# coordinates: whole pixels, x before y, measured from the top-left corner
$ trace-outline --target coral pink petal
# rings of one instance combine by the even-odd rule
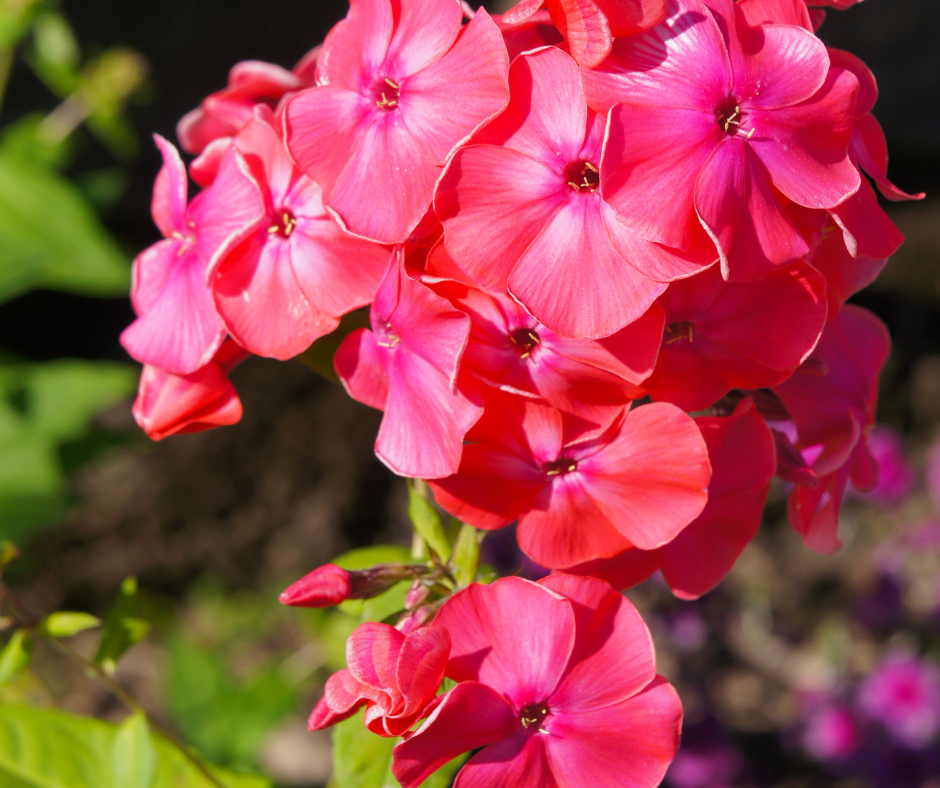
[[[865,257],[879,259],[886,259],[895,253],[904,241],[904,237],[879,204],[876,193],[867,180],[863,178],[858,192],[830,211],[830,213],[843,232],[845,244],[854,257]]]
[[[463,12],[459,3],[454,0],[400,0],[391,4],[395,18],[395,27],[386,58],[386,66],[396,74],[413,74],[441,59],[454,42],[462,28]]]
[[[596,111],[604,113],[623,100],[639,106],[666,108],[678,107],[697,108],[711,116],[714,127],[713,107],[732,92],[731,65],[720,29],[706,6],[697,0],[668,0],[666,22],[641,35],[615,41],[611,55],[596,68],[583,70],[582,79],[588,103]],[[669,127],[657,125],[647,129],[658,134]]]
[[[520,732],[511,738],[492,745],[472,757],[458,774],[454,788],[559,788],[546,755],[545,736]]]
[[[613,35],[607,18],[594,0],[549,0],[547,5],[554,23],[566,40],[572,55],[579,65],[588,68],[596,66],[604,60],[610,52],[613,42]]]
[[[578,467],[586,489],[621,534],[634,545],[643,549],[652,549],[670,541],[701,512],[705,505],[711,472],[704,440],[692,419],[671,404],[655,403],[631,411],[616,435],[598,453],[578,461]],[[581,563],[589,557],[571,563]]]
[[[153,190],[152,215],[155,223],[165,237],[169,238],[175,233],[189,232],[186,214],[188,183],[186,169],[175,146],[159,135],[155,134],[154,139],[163,159],[163,164],[157,176]]]
[[[881,192],[887,199],[895,201],[906,200],[920,200],[925,197],[925,193],[909,194],[897,188],[887,179],[888,152],[883,130],[877,120],[870,114],[857,119],[853,138],[852,151],[858,158],[858,163],[877,183]]]
[[[548,724],[549,734],[542,739],[559,788],[580,788],[586,785],[598,788],[653,788],[659,784],[678,749],[683,712],[680,700],[674,688],[660,676],[639,694],[611,706],[578,713],[561,714],[551,718]]]
[[[337,714],[345,714],[365,701],[364,692],[365,688],[349,669],[342,669],[329,677],[326,683],[323,697],[330,710]]]
[[[374,106],[359,93],[331,86],[323,86],[300,92],[289,101],[284,112],[285,136],[290,153],[299,167],[328,193],[352,158],[357,154],[369,127],[368,120]],[[377,4],[388,0],[376,0]]]
[[[441,179],[435,197],[434,207],[444,226],[446,249],[457,264],[486,288],[496,292],[504,290],[513,266],[549,221],[556,210],[566,185],[554,169],[514,150],[492,146],[471,146],[457,152]],[[480,243],[480,226],[485,226],[487,243]]]
[[[610,242],[602,216],[600,195],[572,193],[520,258],[509,279],[509,290],[539,321],[555,332],[565,336],[595,338],[609,336],[643,315],[667,286],[644,277],[624,261]],[[578,287],[571,287],[571,273],[576,270],[579,282]]]
[[[490,144],[508,147],[550,166],[554,164],[559,174],[568,162],[576,160],[584,143],[587,113],[577,64],[566,54],[557,48],[547,48],[523,55],[514,60],[509,72],[510,100],[504,112],[473,136],[473,144]]]
[[[567,572],[581,576],[589,576],[603,579],[616,589],[622,590],[630,588],[650,578],[660,567],[660,550],[645,551],[633,548],[612,558],[595,560],[567,569]]]
[[[212,184],[227,153],[232,143],[232,137],[227,136],[213,139],[190,165],[190,174],[193,180],[202,187],[207,188]]]
[[[846,247],[843,234],[834,223],[826,228],[823,239],[813,259],[813,265],[826,278],[829,315],[834,316],[848,298],[873,283],[886,264],[887,259],[875,259],[862,256],[853,258]]]
[[[718,146],[703,168],[695,183],[695,207],[702,222],[719,247],[722,275],[729,281],[755,281],[771,273],[775,268],[805,256],[809,251],[809,247],[779,202],[763,165],[748,143],[739,138],[729,138]]]
[[[791,106],[810,99],[824,84],[829,70],[829,58],[824,44],[811,32],[788,25],[774,24],[761,29],[762,45],[759,51],[749,54],[745,59],[746,71],[737,82],[742,83],[743,91],[735,97],[753,109],[770,110]]]
[[[465,27],[453,48],[439,60],[402,83],[400,102],[402,116],[429,164],[443,167],[456,144],[472,133],[479,125],[503,110],[509,99],[507,76],[509,62],[499,29],[485,11],[477,14]],[[456,103],[453,99],[456,90],[462,99]],[[418,8],[421,4],[416,0],[411,0]],[[433,0],[453,4],[450,0]],[[421,9],[421,14],[429,13],[427,9]],[[434,178],[441,174],[436,169]],[[426,202],[431,199],[428,192]]]
[[[450,636],[448,631],[442,627],[432,626],[419,628],[406,638],[399,653],[396,671],[396,685],[405,701],[405,706],[401,716],[407,716],[419,713],[427,702],[434,697],[443,680],[450,649]]]
[[[611,557],[631,547],[632,543],[621,534],[595,500],[593,489],[586,489],[586,484],[573,473],[555,481],[545,488],[533,507],[520,516],[517,536],[520,548],[537,563],[543,566],[561,569],[601,557]],[[579,527],[573,529],[570,524],[577,522]]]
[[[135,314],[141,315],[150,310],[157,301],[176,269],[179,258],[186,247],[185,242],[173,238],[160,241],[141,252],[134,260],[132,268],[132,281],[130,297]]]
[[[644,238],[675,248],[688,248],[694,221],[694,198],[696,178],[716,148],[725,138],[711,111],[630,103],[615,106],[610,115],[608,136],[601,168],[601,186],[605,199],[625,226]]]
[[[519,727],[518,718],[505,699],[490,687],[475,681],[466,681],[459,684],[443,696],[442,701],[428,719],[408,740],[397,745],[393,752],[392,772],[403,788],[416,788],[432,773],[449,761],[465,752],[492,744],[511,737]]]
[[[775,24],[796,26],[812,32],[813,28],[805,0],[743,0],[738,4],[747,24],[752,27],[767,24]]]
[[[367,622],[357,627],[346,642],[346,660],[351,675],[363,685],[363,691],[380,690],[385,696],[392,697],[397,696],[396,668],[401,650],[405,641],[405,636],[392,626],[380,623]]]
[[[441,609],[434,624],[450,630],[452,645],[447,675],[457,681],[480,681],[500,693],[516,708],[545,701],[555,689],[564,673],[575,643],[575,621],[571,603],[559,595],[530,581],[508,576],[490,585],[474,584],[450,598]]]
[[[327,84],[350,90],[361,89],[359,82],[363,75],[374,75],[379,71],[385,60],[393,32],[394,20],[394,10],[390,0],[351,0],[349,12],[344,20],[334,26],[325,41],[318,60],[318,70]]]
[[[664,20],[667,12],[667,3],[663,0],[628,0],[624,2],[620,0],[594,0],[607,18],[612,32],[615,37],[624,37],[633,36],[656,26]]]
[[[213,289],[216,307],[232,336],[245,348],[257,355],[286,360],[299,354],[318,338],[332,331],[339,323],[338,319],[315,312],[303,294],[291,267],[290,245],[287,241],[264,233],[251,238],[232,250],[221,262]]]
[[[389,361],[389,395],[386,410],[376,442],[376,453],[395,473],[408,477],[431,479],[447,477],[455,473],[459,466],[464,436],[482,415],[482,408],[461,389],[452,392],[450,380],[425,359],[401,348]]]
[[[173,272],[155,303],[121,334],[121,343],[131,356],[142,363],[161,368],[175,374],[187,375],[206,365],[212,358],[225,339],[226,329],[214,306],[211,292],[205,283],[205,262],[196,248],[192,248],[178,258]]]
[[[503,21],[511,25],[515,25],[525,21],[538,11],[545,4],[545,0],[521,0],[502,15]]]
[[[577,635],[568,671],[551,698],[551,710],[557,714],[572,714],[613,705],[634,695],[649,684],[656,676],[655,652],[651,636],[636,608],[604,580],[554,573],[539,583],[572,600],[575,615]]]
[[[754,131],[749,143],[755,154],[767,168],[774,186],[795,202],[809,208],[832,208],[857,191],[860,181],[859,173],[848,158],[847,153],[855,122],[854,107],[858,89],[858,80],[848,71],[833,69],[829,73],[824,85],[813,97],[797,105],[768,112],[755,110],[749,115]]]
[[[375,335],[367,329],[361,329],[352,333],[345,339],[334,357],[334,367],[348,394],[357,401],[379,410],[384,410],[388,401],[389,391],[388,372],[387,368],[388,354],[378,347]]]

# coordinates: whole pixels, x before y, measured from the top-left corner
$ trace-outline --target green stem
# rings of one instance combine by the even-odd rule
[[[87,675],[91,675],[99,681],[129,710],[139,712],[145,716],[150,726],[157,731],[165,738],[216,788],[228,788],[210,770],[205,762],[192,752],[188,746],[172,731],[151,715],[135,697],[104,671],[101,666],[85,658],[60,639],[43,634],[36,629],[40,621],[5,584],[0,583],[0,591],[3,597],[7,599],[16,616],[24,627],[30,629],[54,650],[80,668]]]

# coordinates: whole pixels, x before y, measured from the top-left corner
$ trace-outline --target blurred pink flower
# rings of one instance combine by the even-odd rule
[[[850,710],[841,704],[826,704],[813,710],[805,721],[805,726],[800,740],[804,751],[817,760],[824,761],[841,760],[855,752],[860,742],[860,733],[858,723]]]
[[[901,743],[911,747],[923,747],[930,743],[940,731],[940,669],[933,663],[900,653],[895,653],[887,657],[875,672],[864,681],[859,691],[859,706],[868,717],[881,723]]]
[[[886,503],[897,503],[904,499],[913,489],[915,482],[914,470],[905,455],[904,443],[899,433],[891,427],[880,425],[875,427],[869,439],[868,448],[879,469],[879,482],[875,488],[862,496]]]

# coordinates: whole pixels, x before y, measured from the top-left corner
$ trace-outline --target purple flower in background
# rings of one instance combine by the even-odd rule
[[[807,716],[800,741],[805,752],[813,758],[820,761],[840,761],[852,755],[858,748],[861,738],[859,726],[851,710],[841,704],[828,703],[815,709]]]
[[[709,629],[707,623],[695,609],[687,609],[680,612],[671,618],[668,625],[670,637],[675,649],[683,653],[693,653],[702,649],[707,642],[709,635]]]
[[[732,785],[743,770],[744,760],[739,750],[727,741],[719,726],[711,720],[685,728],[683,735],[681,747],[666,776],[666,783],[673,788],[725,788]]]
[[[935,507],[940,509],[940,437],[934,443],[928,452],[927,456],[925,472],[925,478],[928,490]]]
[[[916,481],[914,470],[906,458],[903,440],[898,432],[891,427],[880,425],[875,427],[869,440],[869,449],[878,466],[879,472],[879,481],[877,486],[868,493],[861,493],[860,497],[871,499],[887,504],[896,504],[903,500],[912,490]],[[938,476],[938,485],[940,485],[940,476]]]
[[[929,744],[940,730],[940,669],[933,663],[903,654],[894,654],[887,657],[878,668],[862,684],[859,694],[859,706],[868,717],[881,723],[900,743],[913,748],[923,747]]]

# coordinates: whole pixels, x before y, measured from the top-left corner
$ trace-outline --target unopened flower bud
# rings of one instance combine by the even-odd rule
[[[416,579],[413,583],[409,590],[405,600],[405,606],[406,610],[411,610],[415,608],[425,601],[430,595],[430,589],[421,581]]]
[[[313,608],[321,608],[336,605],[350,597],[351,590],[350,573],[334,564],[326,564],[311,572],[290,586],[280,595],[279,600],[284,605]]]
[[[429,623],[434,616],[435,610],[433,606],[421,606],[406,613],[396,624],[396,628],[406,636],[414,632]]]

